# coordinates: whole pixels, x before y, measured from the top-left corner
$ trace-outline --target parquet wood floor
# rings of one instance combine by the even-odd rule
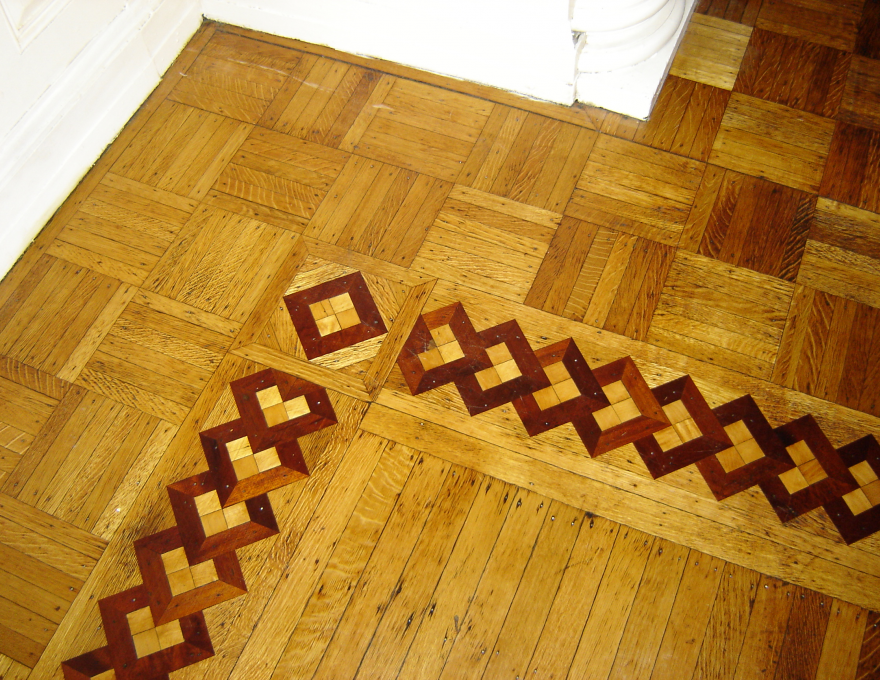
[[[62,662],[98,650],[66,677],[169,677],[158,659],[176,659],[172,678],[581,678],[843,680],[880,677],[880,532],[846,543],[823,505],[801,512],[821,481],[774,508],[768,501],[794,463],[771,469],[764,485],[725,486],[695,464],[650,463],[633,437],[597,456],[570,418],[553,428],[554,403],[570,399],[573,380],[548,383],[555,344],[576,350],[589,376],[627,355],[643,381],[642,395],[685,375],[719,419],[732,401],[782,436],[809,413],[830,441],[814,461],[797,461],[796,474],[829,474],[849,489],[827,457],[855,456],[851,441],[880,435],[880,6],[875,0],[702,0],[649,122],[578,105],[567,108],[243,29],[206,22],[154,92],[0,285],[0,678],[63,678]],[[250,457],[239,439],[255,405],[229,386],[268,368],[321,392],[335,416],[297,439],[310,474],[285,485],[272,469],[236,476],[276,442],[247,432]],[[168,591],[174,608],[187,608],[175,638],[152,608],[143,633],[126,633],[122,599],[155,597],[143,551],[161,539],[180,547],[189,578],[213,564],[212,601]],[[193,536],[186,480],[217,474],[234,486],[218,538]],[[204,552],[252,529],[235,526],[234,499],[265,484],[277,528],[222,555]],[[864,512],[880,525],[867,462],[853,468]],[[112,674],[121,639],[144,658]],[[404,359],[418,333],[430,334],[413,373]],[[457,361],[471,372],[454,384],[436,377]],[[181,650],[205,656],[204,631],[214,655],[192,664]],[[523,394],[533,401],[536,418],[523,418]],[[154,635],[149,655],[131,635]],[[230,455],[221,465],[206,437]]]

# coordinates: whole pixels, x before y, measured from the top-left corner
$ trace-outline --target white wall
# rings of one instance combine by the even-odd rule
[[[202,14],[217,20],[397,62],[547,100],[571,104],[574,91],[574,52],[569,25],[569,0],[0,0],[0,276],[7,271],[159,81],[160,77],[200,24]]]

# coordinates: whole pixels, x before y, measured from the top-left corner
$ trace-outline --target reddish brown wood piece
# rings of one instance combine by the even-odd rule
[[[667,407],[680,401],[698,428],[702,436],[697,437],[665,451],[653,434],[637,440],[633,443],[654,479],[702,460],[732,446],[730,439],[692,380],[688,375],[678,379],[652,389],[652,393],[661,407]]]
[[[841,497],[857,488],[858,484],[841,458],[823,433],[812,415],[807,415],[774,430],[784,446],[789,447],[801,441],[805,442],[814,455],[827,476],[820,480],[792,493],[786,487],[778,476],[763,480],[759,485],[781,520],[786,522]]]
[[[764,480],[772,478],[792,468],[794,464],[775,432],[751,396],[747,395],[712,410],[722,427],[726,427],[741,421],[762,451],[763,457],[747,462],[743,466],[727,472],[715,456],[708,457],[696,463],[698,468],[717,500],[721,500],[753,486]]]
[[[113,668],[109,647],[105,646],[70,659],[62,663],[62,670],[65,680],[88,680],[108,671]],[[168,674],[155,676],[156,680],[167,680]]]
[[[880,530],[880,505],[876,505],[856,515],[841,496],[825,504],[824,508],[847,544],[851,544]],[[838,449],[837,452],[846,467],[851,468],[866,461],[876,476],[880,477],[880,444],[873,435],[868,435]]]
[[[139,658],[126,615],[148,606],[149,600],[145,586],[141,585],[103,599],[98,603],[114,670],[118,680],[156,680],[167,677],[168,673],[185,667],[203,659],[213,656],[214,652],[203,615],[201,611],[179,619],[183,641],[167,648]]]
[[[299,338],[307,357],[313,359],[352,345],[370,338],[385,334],[387,329],[363,277],[359,271],[351,274],[287,296],[284,299]],[[322,336],[310,306],[345,294],[349,295],[359,320],[357,324],[334,331]]]
[[[177,595],[172,594],[172,589],[162,555],[184,547],[177,527],[172,528],[138,540],[134,544],[135,551],[154,621],[159,625],[190,615],[226,600],[245,594],[247,590],[236,553],[232,551],[219,555],[213,559],[217,580],[198,586]]]

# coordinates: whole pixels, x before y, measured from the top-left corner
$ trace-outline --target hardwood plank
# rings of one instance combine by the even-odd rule
[[[611,669],[647,563],[653,551],[654,538],[633,529],[622,527],[619,532],[587,621],[569,672],[597,677],[607,677]]]
[[[683,78],[726,90],[732,89],[751,35],[751,29],[735,22],[709,15],[696,13],[692,16],[681,45],[678,50],[670,70],[671,75]]]
[[[792,609],[776,672],[776,678],[801,677],[815,677],[818,667],[823,641],[826,635],[832,602],[829,598],[814,592],[802,592],[793,594]]]
[[[695,8],[695,12],[743,24],[747,26],[753,26],[761,6],[763,0],[700,0]]]
[[[860,609],[844,602],[833,600],[830,604],[830,616],[822,648],[817,671],[815,676],[816,680],[830,680],[833,676],[848,680],[855,678],[858,664],[860,647],[863,638],[866,616]]]
[[[757,584],[757,591],[744,642],[736,668],[736,680],[761,677],[776,671],[793,601],[798,593],[797,589],[775,579],[763,576]]]
[[[825,0],[765,0],[756,21],[756,27],[800,38],[845,51],[852,51],[857,33],[857,27],[862,3],[854,0],[832,3]]]

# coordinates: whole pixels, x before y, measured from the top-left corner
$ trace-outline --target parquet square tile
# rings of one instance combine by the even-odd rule
[[[595,131],[496,104],[456,183],[510,199],[517,202],[560,213],[569,199],[597,136]]]
[[[676,76],[726,90],[731,90],[735,83],[752,30],[743,24],[706,14],[694,13],[670,68],[670,74]]]
[[[241,144],[237,151],[221,169],[205,201],[214,206],[285,229],[300,233],[307,226],[343,169],[350,155],[340,151],[259,127],[255,127]]]
[[[118,680],[153,680],[157,678],[168,678],[167,673],[180,669],[197,661],[213,656],[214,652],[203,614],[199,612],[159,625],[154,623],[145,586],[142,585],[102,599],[98,603],[104,628],[108,641],[110,659]]]
[[[880,130],[880,59],[858,56],[853,56],[843,95],[838,119],[854,125]]]
[[[695,9],[696,13],[703,14],[713,17],[743,24],[749,26],[754,26],[763,0],[699,0]]]
[[[450,193],[429,230],[413,262],[412,268],[430,276],[436,276],[468,286],[489,289],[508,300],[523,302],[537,274],[544,256],[562,218],[559,214],[465,187],[457,185]]]
[[[156,266],[143,288],[162,296],[238,322],[246,320],[274,276],[294,247],[296,236],[290,231],[230,212],[203,205],[182,230]]]
[[[764,0],[755,25],[759,28],[799,38],[847,52],[851,52],[854,47],[863,0]]]
[[[138,291],[107,332],[77,378],[76,383],[136,409],[175,423],[181,422],[223,357],[240,325],[196,308],[144,291]]]
[[[880,131],[839,122],[836,127],[819,191],[820,195],[830,199],[875,212],[880,211],[880,153]]]
[[[246,588],[237,557],[234,550],[190,567],[177,527],[172,528],[135,541],[134,546],[139,568],[146,588],[149,604],[150,622],[155,621],[157,625],[166,624],[245,593]]]
[[[781,385],[875,415],[880,415],[880,387],[875,377],[880,366],[878,351],[880,344],[880,313],[877,309],[804,286],[797,285],[772,379]]]
[[[675,245],[686,221],[705,167],[703,163],[683,158],[670,153],[646,148],[632,142],[602,135],[596,142],[570,201],[565,210],[565,214],[601,226],[639,236],[668,245]]]
[[[75,351],[103,310],[122,287],[120,281],[52,256],[43,254],[14,295],[8,298],[0,308],[0,355],[11,358],[52,375],[58,375],[72,359]]]
[[[306,235],[373,257],[404,266],[410,266],[424,238],[452,187],[451,183],[409,170],[356,156],[351,156],[309,224]]]
[[[793,468],[794,464],[785,448],[752,398],[747,395],[716,408],[712,412],[733,446],[724,447],[714,455],[707,456],[695,463],[717,500],[721,500],[745,490],[766,479],[785,473]]]
[[[706,361],[762,378],[771,376],[795,285],[776,278],[679,250],[666,281],[647,336],[648,342]]]
[[[731,448],[731,440],[689,375],[651,389],[671,425],[635,442],[635,447],[654,479],[697,462]]]
[[[873,0],[866,0],[862,8],[862,15],[859,24],[854,53],[856,55],[873,59],[880,59],[880,6]]]
[[[834,129],[834,121],[785,106],[734,92],[725,111],[719,132],[716,136],[709,162],[745,174],[761,177],[802,191],[817,192],[822,180],[822,171],[829,157]]]
[[[382,77],[338,148],[362,156],[451,182],[456,181],[495,105],[489,102],[447,90],[441,92],[435,87],[386,75]]]
[[[698,161],[707,161],[730,95],[728,90],[670,74],[663,85],[651,116],[647,121],[640,121],[610,112],[606,115],[600,128],[602,132],[661,150],[689,157]]]
[[[252,126],[229,117],[172,101],[166,100],[157,109],[111,167],[111,176],[127,180],[134,188],[140,185],[155,189],[157,197],[166,192],[194,200],[203,200],[217,177],[248,136]]]
[[[829,294],[880,308],[880,217],[874,213],[826,199],[819,199],[810,230],[805,252],[798,275],[798,282]]]
[[[733,91],[767,100],[793,108],[829,118],[837,117],[850,64],[850,53],[804,40],[757,28],[752,33]],[[792,68],[792,64],[798,64],[797,70]]]
[[[815,195],[729,170],[710,168],[704,177],[694,211],[682,236],[680,247],[734,265],[793,282],[798,274],[816,204]]]
[[[489,366],[472,374],[456,377],[455,384],[471,416],[476,415],[543,388],[550,387],[550,383],[523,333],[516,321],[510,321],[477,333],[477,338],[489,361]]]
[[[169,96],[171,100],[245,122],[253,124],[258,122],[302,57],[302,53],[286,48],[219,31],[211,39]]]
[[[385,334],[388,330],[361,273],[357,272],[286,296],[284,300],[307,358],[313,359],[365,340]],[[336,311],[333,306],[334,300],[337,306],[346,305],[346,310]]]
[[[305,53],[292,71],[260,121],[261,125],[289,135],[337,149],[378,84],[381,74],[372,70],[337,60]]]
[[[178,527],[180,538],[190,565],[196,565],[278,533],[278,526],[267,495],[263,494],[225,507],[221,507],[213,472],[205,472],[167,486],[169,498]]]
[[[135,285],[142,285],[197,206],[197,201],[108,173],[62,230],[47,251],[50,255],[83,266],[110,277]]]
[[[796,466],[779,475],[761,480],[759,485],[780,519],[785,522],[837,499],[855,490],[859,486],[841,457],[828,441],[812,415],[806,415],[788,424],[778,427],[774,431]]]

